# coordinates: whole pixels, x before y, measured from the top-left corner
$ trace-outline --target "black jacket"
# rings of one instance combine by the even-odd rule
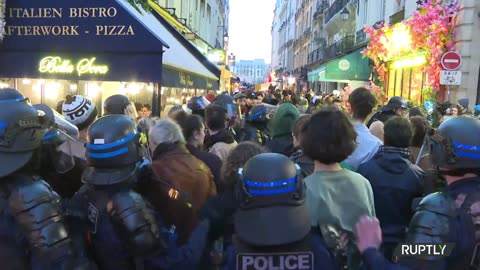
[[[421,197],[423,192],[424,173],[421,168],[411,163],[406,155],[402,155],[401,153],[387,152],[382,151],[383,147],[371,160],[361,164],[357,172],[364,176],[371,184],[374,196],[376,214],[380,222],[382,229],[384,243],[397,243],[403,240],[405,233],[407,227],[413,214],[412,207],[412,200],[417,197]]]
[[[186,146],[189,152],[198,159],[202,161],[208,166],[212,173],[214,177],[214,181],[216,185],[217,191],[219,190],[219,185],[221,182],[221,173],[222,161],[217,155],[203,151],[191,145],[186,144]]]

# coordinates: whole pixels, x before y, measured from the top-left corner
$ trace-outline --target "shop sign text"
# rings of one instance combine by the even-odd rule
[[[108,72],[109,68],[107,65],[96,65],[96,57],[89,58],[85,58],[81,59],[75,64],[69,59],[64,59],[60,57],[56,56],[47,56],[40,61],[39,66],[39,73],[62,74],[71,74],[76,72],[79,77],[85,74],[94,75],[104,75]]]
[[[193,86],[194,82],[191,77],[190,75],[187,75],[182,72],[179,72],[179,83],[183,86],[189,87]]]
[[[84,35],[103,36],[135,36],[135,31],[132,25],[114,25],[106,23],[92,25],[86,24],[80,19],[101,18],[105,19],[114,18],[119,14],[115,7],[83,7],[81,8],[7,8],[6,15],[7,18],[16,18],[24,20],[27,19],[41,19],[52,20],[59,23],[40,25],[17,25],[7,24],[5,27],[5,34],[8,36],[80,36]],[[62,24],[62,18],[69,18],[67,25]]]

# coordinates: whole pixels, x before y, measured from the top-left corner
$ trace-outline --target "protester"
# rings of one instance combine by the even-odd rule
[[[294,152],[292,131],[295,123],[300,116],[298,109],[291,103],[284,103],[277,108],[274,115],[272,120],[270,122],[270,133],[271,139],[266,145],[272,152],[277,153],[283,154],[289,156]]]
[[[205,145],[210,153],[217,155],[220,159],[224,160],[232,149],[237,146],[237,142],[235,140],[233,135],[227,128],[228,123],[227,112],[222,106],[215,104],[211,104],[206,107],[206,126],[208,130],[209,135],[205,139]]]
[[[159,211],[167,223],[175,225],[179,239],[179,243],[185,243],[188,239],[197,222],[196,213],[203,205],[209,197],[216,194],[216,189],[213,176],[208,167],[201,161],[195,158],[186,148],[186,142],[179,125],[168,119],[157,121],[150,131],[149,139],[150,137],[149,146],[152,153],[152,170],[153,174],[150,181],[142,182],[139,188],[140,193],[150,201],[157,211]],[[191,207],[181,200],[171,200],[167,193],[164,192],[166,186],[170,186],[182,193],[188,194],[188,199]]]
[[[353,152],[344,162],[355,171],[362,163],[368,161],[375,155],[382,143],[378,138],[372,135],[364,123],[366,119],[371,113],[377,102],[370,90],[361,87],[354,90],[349,96],[348,101],[352,111],[353,125],[357,134],[356,142],[357,146]]]
[[[315,113],[302,129],[301,146],[304,153],[314,160],[314,173],[305,179],[306,189],[306,201],[309,211],[312,227],[332,227],[353,236],[355,222],[362,216],[367,214],[375,217],[375,210],[372,189],[367,179],[357,173],[341,168],[339,163],[352,154],[356,146],[355,142],[357,135],[349,119],[344,113],[333,108],[324,108]],[[360,258],[356,255],[352,244],[348,248],[348,269],[357,269],[360,265]]]
[[[189,115],[183,111],[178,111],[172,118],[181,126],[186,143],[186,147],[190,153],[198,159],[204,162],[208,166],[214,177],[214,181],[218,190],[221,183],[221,173],[222,161],[217,155],[203,151],[203,145],[205,137],[205,133],[206,129],[200,115]]]
[[[310,121],[311,115],[308,114],[300,116],[295,123],[292,134],[293,138],[293,144],[295,151],[290,157],[290,159],[300,166],[302,174],[304,178],[308,176],[313,173],[314,169],[314,164],[313,160],[304,154],[301,148],[302,132],[303,126]]]
[[[384,128],[385,132],[384,138],[385,138],[384,144],[373,158],[359,166],[358,172],[366,178],[370,183],[372,187],[375,202],[382,202],[375,204],[375,212],[381,223],[383,234],[383,241],[382,249],[385,256],[390,259],[393,259],[393,252],[398,243],[404,239],[406,230],[409,222],[413,215],[411,207],[414,198],[422,197],[424,190],[424,173],[421,168],[410,162],[410,144],[412,137],[412,132],[409,121],[406,118],[394,117],[385,122]]]

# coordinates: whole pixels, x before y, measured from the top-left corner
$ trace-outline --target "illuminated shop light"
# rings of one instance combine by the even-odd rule
[[[0,83],[0,88],[8,88],[9,86],[9,84],[5,83]]]
[[[70,84],[70,90],[72,91],[76,91],[78,87],[77,84]]]
[[[23,79],[22,82],[23,84],[27,85],[31,83],[31,80],[29,79]]]
[[[150,83],[149,85],[148,83],[147,89],[148,91],[152,91],[153,93],[154,87],[152,83]]]
[[[420,55],[420,56],[413,57],[399,60],[394,61],[390,66],[391,69],[401,69],[405,67],[415,67],[424,65],[427,61],[426,62],[426,58],[424,55]]]
[[[55,82],[50,82],[45,84],[45,94],[46,98],[53,100],[55,100],[58,98],[59,94],[59,90],[61,86],[59,83]]]

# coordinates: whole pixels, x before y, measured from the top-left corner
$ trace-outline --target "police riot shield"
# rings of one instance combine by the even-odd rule
[[[72,143],[79,140],[79,131],[77,127],[68,121],[61,115],[44,104],[38,104],[33,106],[38,110],[39,114],[44,120],[44,125],[47,130],[42,139],[43,143],[43,149],[47,157],[52,159],[52,163],[55,169],[59,173],[65,173],[74,167],[75,163],[72,148]]]
[[[426,133],[424,139],[424,141],[419,152],[417,159],[415,163],[417,165],[419,165],[422,160],[429,159],[431,158],[431,152],[434,144],[436,143],[434,137],[435,133],[435,129],[428,129]]]

